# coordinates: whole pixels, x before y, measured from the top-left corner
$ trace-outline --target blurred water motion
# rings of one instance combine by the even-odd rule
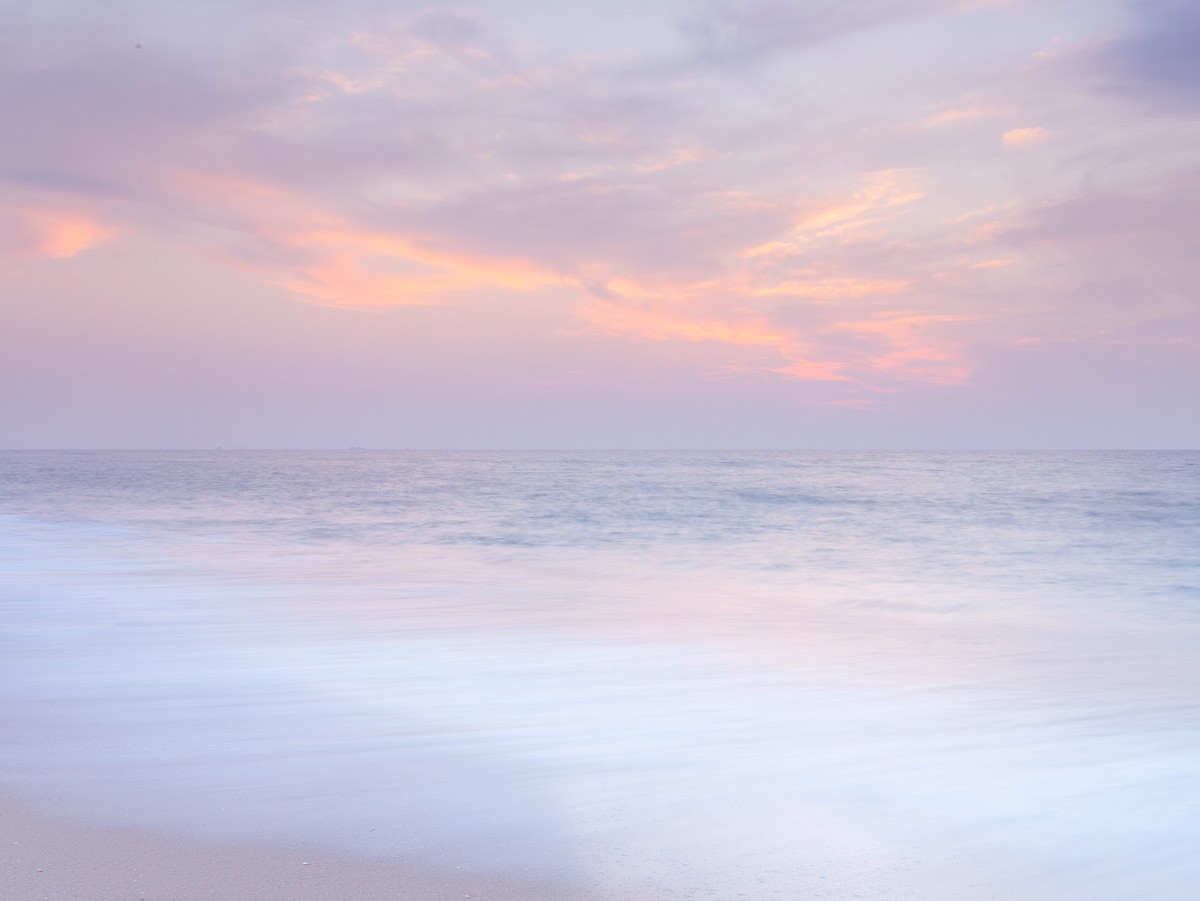
[[[113,453],[19,452],[0,455],[0,760],[5,787],[61,813],[227,840],[312,841],[347,850],[467,867],[549,870],[611,899],[686,898],[1191,898],[1200,879],[1200,657],[1200,453]]]

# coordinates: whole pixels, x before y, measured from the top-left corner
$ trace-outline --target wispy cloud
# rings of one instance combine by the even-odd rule
[[[43,257],[54,259],[69,258],[111,240],[119,230],[85,205],[48,204],[44,198],[28,198],[23,200],[17,192],[2,192],[0,196],[0,255]]]
[[[1048,129],[1035,126],[1030,126],[1011,129],[1002,135],[1002,141],[1006,146],[1015,147],[1024,147],[1043,143],[1053,138],[1053,133]]]
[[[724,348],[713,368],[878,392],[913,383],[962,383],[971,377],[979,344],[1061,331],[1089,315],[1097,264],[1137,298],[1109,324],[1133,328],[1196,275],[1194,156],[1124,125],[1111,106],[1158,92],[1186,105],[1194,100],[1197,14],[1188,3],[1139,3],[1122,33],[1028,3],[856,0],[852,3],[707,0],[646,9],[639,39],[580,26],[586,11],[482,2],[452,8],[352,2],[306,5],[304,23],[283,4],[172,6],[171,16],[139,2],[73,17],[47,10],[6,13],[0,82],[7,138],[0,146],[0,180],[19,198],[0,223],[5,251],[64,258],[138,232],[173,236],[308,302],[356,308],[485,303],[553,291],[598,335]],[[1099,258],[1096,249],[1116,235],[1144,251],[1135,266]],[[1065,22],[1064,45],[1093,47],[1088,53],[1034,59]],[[1108,64],[1127,92],[1116,97],[1092,78],[1098,61]],[[1116,171],[1103,155],[1116,145],[1138,162]],[[1154,195],[1145,184],[1169,179],[1177,189]],[[938,68],[907,64],[917,57],[941,60]]]
[[[1128,4],[1132,28],[1112,41],[1100,54],[1106,76],[1113,79],[1120,90],[1136,92],[1147,101],[1154,103],[1179,103],[1190,107],[1200,103],[1200,56],[1196,51],[1200,38],[1200,7],[1188,0],[1134,0]]]

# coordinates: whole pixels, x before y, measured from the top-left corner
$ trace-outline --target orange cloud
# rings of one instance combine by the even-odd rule
[[[67,258],[104,243],[117,233],[117,229],[89,217],[74,213],[37,213],[34,217],[41,230],[38,250],[53,258]]]
[[[910,287],[911,281],[898,279],[886,280],[875,280],[850,277],[790,281],[755,289],[752,293],[755,296],[771,296],[782,295],[822,299],[826,300],[898,293]]]
[[[653,340],[711,341],[740,346],[772,348],[787,362],[783,366],[771,367],[769,371],[804,380],[846,381],[845,364],[839,361],[811,359],[806,352],[806,343],[761,317],[747,316],[725,318],[698,315],[679,302],[674,305],[648,305],[622,298],[622,301],[595,301],[584,310],[585,316],[594,326],[610,334],[631,333]],[[743,371],[742,367],[726,367],[725,371]]]
[[[13,204],[0,217],[0,240],[9,253],[64,259],[103,244],[117,234],[118,229],[93,215],[74,211]]]
[[[933,348],[915,348],[909,350],[895,351],[874,359],[872,363],[877,370],[886,371],[894,375],[898,374],[908,381],[947,385],[960,384],[970,379],[971,370],[948,354]]]
[[[563,283],[561,277],[524,260],[482,258],[432,250],[411,239],[387,233],[358,230],[342,224],[329,224],[271,236],[278,244],[314,251],[315,262],[296,265],[291,271],[270,278],[272,282],[305,297],[340,306],[367,307],[386,305],[418,305],[436,301],[440,297],[472,289],[489,288],[510,291],[532,291]]]
[[[585,315],[594,326],[611,334],[634,333],[653,340],[716,341],[739,345],[780,347],[789,344],[789,338],[764,320],[751,318],[738,321],[728,321],[712,318],[698,318],[680,309],[654,309],[609,301],[596,301],[585,308]]]
[[[797,224],[797,229],[802,232],[838,232],[867,223],[877,221],[888,211],[908,205],[924,197],[924,193],[912,187],[912,174],[906,170],[883,170],[869,174],[863,185],[849,197],[836,200],[803,216]]]
[[[210,196],[223,200],[217,223],[230,222],[241,234],[226,250],[239,266],[305,300],[336,306],[361,308],[427,304],[470,289],[494,289],[506,291],[534,291],[564,282],[561,275],[527,260],[480,257],[432,248],[418,237],[367,228],[352,221],[307,207],[302,200],[271,185],[250,180],[182,173],[171,182],[179,194],[207,207]],[[255,255],[256,241],[269,249],[265,254]]]
[[[1045,142],[1051,138],[1053,133],[1047,129],[1040,127],[1023,127],[1010,130],[1003,134],[1002,141],[1006,146],[1015,147],[1028,146]]]
[[[914,329],[930,324],[973,321],[974,317],[967,316],[906,313],[885,313],[874,319],[859,321],[844,321],[836,324],[836,328],[857,332],[877,333],[895,339],[911,334]]]
[[[993,106],[968,106],[945,110],[927,117],[919,122],[919,126],[930,128],[995,117],[1006,113],[1004,109]]]
[[[186,178],[178,180],[179,193],[207,206],[208,198],[221,197],[222,206],[212,214],[246,236],[236,255],[240,264],[302,299],[330,305],[359,308],[428,304],[454,299],[561,288],[591,295],[579,312],[593,328],[611,335],[636,335],[652,341],[708,342],[747,349],[745,359],[721,362],[744,370],[803,380],[855,383],[883,391],[878,379],[939,382],[961,381],[967,374],[946,343],[931,336],[929,326],[959,321],[963,318],[902,312],[859,316],[844,308],[912,290],[911,278],[845,273],[788,265],[793,250],[810,235],[832,234],[892,216],[921,197],[909,172],[890,170],[868,174],[851,195],[827,200],[798,219],[796,238],[768,243],[741,253],[743,261],[730,275],[715,264],[712,278],[677,282],[628,272],[616,275],[602,258],[571,271],[559,271],[532,259],[486,256],[455,250],[452,239],[386,231],[318,208],[303,199],[251,181]],[[764,203],[759,195],[732,191],[714,195],[720,203],[741,211]],[[779,323],[774,312],[781,301],[792,311],[803,303],[805,325]]]
[[[975,317],[958,315],[947,315],[894,312],[881,314],[869,320],[847,321],[836,323],[833,329],[875,337],[883,346],[879,352],[867,356],[866,365],[878,372],[884,372],[910,380],[941,384],[958,384],[970,378],[970,370],[959,358],[950,341],[937,342],[937,337],[928,326],[974,321]]]
[[[785,366],[776,368],[772,370],[798,379],[820,381],[850,381],[849,377],[844,374],[849,364],[845,362],[804,359],[800,359],[792,362]]]
[[[699,147],[686,147],[677,150],[668,156],[656,159],[649,162],[634,165],[634,171],[643,172],[658,172],[713,158],[717,155],[713,152]]]

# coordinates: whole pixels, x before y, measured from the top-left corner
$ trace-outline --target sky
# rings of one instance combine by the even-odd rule
[[[1200,18],[1194,0],[624,0],[579,6],[530,0],[447,5],[370,0],[0,1],[0,447],[623,448],[1172,448],[1200,446]]]

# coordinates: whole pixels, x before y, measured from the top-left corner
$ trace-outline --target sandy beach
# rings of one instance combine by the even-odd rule
[[[492,901],[529,901],[590,898],[588,891],[511,874],[431,871],[403,861],[339,855],[305,846],[274,847],[243,844],[224,845],[158,834],[136,827],[106,827],[40,814],[32,805],[7,795],[0,795],[0,896],[7,901],[264,901],[355,901],[473,899]]]
[[[919,901],[1194,901],[1200,774],[1196,595],[1200,461],[1193,455],[981,455],[570,454],[387,455],[39,453],[0,455],[0,675],[0,901],[236,901],[508,899],[524,901],[770,901],[880,899]]]

